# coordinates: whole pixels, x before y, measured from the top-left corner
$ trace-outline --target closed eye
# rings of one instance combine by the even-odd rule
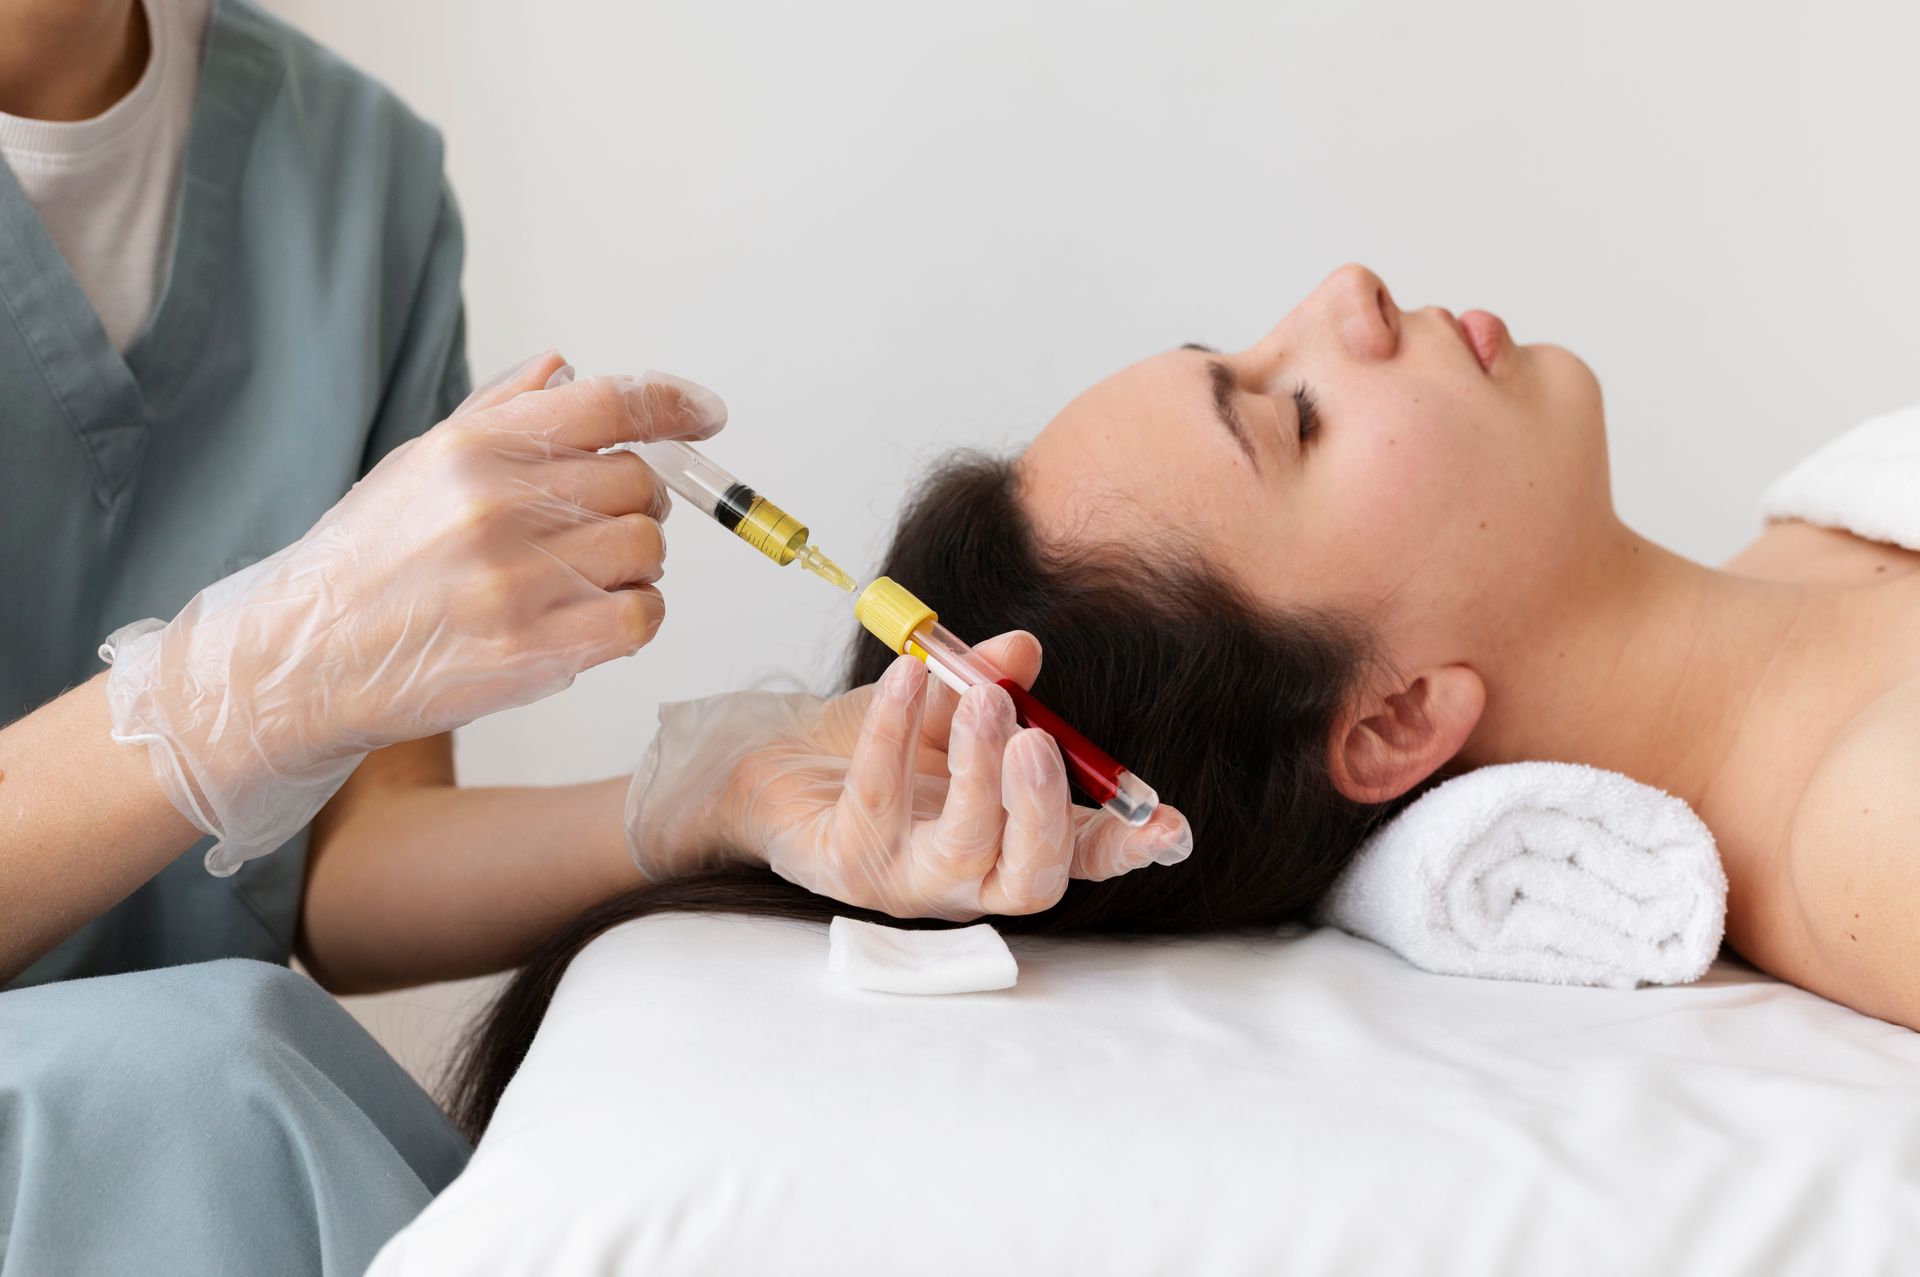
[[[1258,470],[1258,461],[1249,434],[1232,405],[1232,397],[1237,388],[1231,370],[1219,360],[1208,360],[1206,366],[1216,415]],[[1317,398],[1306,382],[1296,382],[1291,397],[1296,410],[1298,443],[1302,452],[1317,435],[1322,424]],[[1218,354],[1212,348],[1196,343],[1187,343],[1181,348],[1211,354]]]
[[[1311,389],[1304,382],[1297,383],[1292,394],[1298,418],[1298,438],[1303,448],[1310,443],[1318,433],[1321,422],[1317,400]]]

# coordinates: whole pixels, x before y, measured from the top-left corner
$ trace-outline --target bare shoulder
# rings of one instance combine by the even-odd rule
[[[1920,1029],[1920,680],[1894,688],[1869,705],[1838,733],[1810,778],[1792,821],[1779,883],[1804,922],[1804,972],[1776,974],[1872,1015]]]
[[[1920,553],[1884,543],[1869,541],[1842,530],[1821,527],[1794,520],[1769,522],[1755,540],[1722,566],[1724,570],[1748,577],[1801,584],[1858,584],[1877,583],[1920,572]]]

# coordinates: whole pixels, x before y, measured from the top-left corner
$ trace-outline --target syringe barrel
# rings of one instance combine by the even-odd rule
[[[639,444],[637,452],[674,492],[781,566],[791,562],[808,544],[809,532],[806,526],[687,444],[675,440]]]
[[[726,503],[726,494],[732,488],[745,486],[735,477],[688,445],[677,440],[643,443],[633,449],[671,489],[710,516],[715,516]]]

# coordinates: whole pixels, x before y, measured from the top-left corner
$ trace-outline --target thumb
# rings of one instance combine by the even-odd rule
[[[1099,809],[1075,808],[1075,846],[1070,872],[1071,877],[1101,881],[1153,865],[1175,865],[1186,859],[1194,849],[1193,831],[1183,812],[1162,803],[1147,823],[1139,827],[1130,827]]]
[[[1014,630],[996,636],[974,646],[974,650],[1002,672],[1024,688],[1030,689],[1040,670],[1042,662],[1042,649],[1039,641],[1032,633],[1022,630]]]

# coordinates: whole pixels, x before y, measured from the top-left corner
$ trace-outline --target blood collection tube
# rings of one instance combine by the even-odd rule
[[[1020,725],[1044,729],[1060,746],[1070,779],[1087,795],[1126,824],[1136,827],[1147,823],[1159,803],[1156,792],[939,623],[935,611],[887,576],[872,581],[857,598],[854,611],[864,627],[894,651],[919,657],[932,675],[957,692],[979,683],[996,683],[1010,695]]]

